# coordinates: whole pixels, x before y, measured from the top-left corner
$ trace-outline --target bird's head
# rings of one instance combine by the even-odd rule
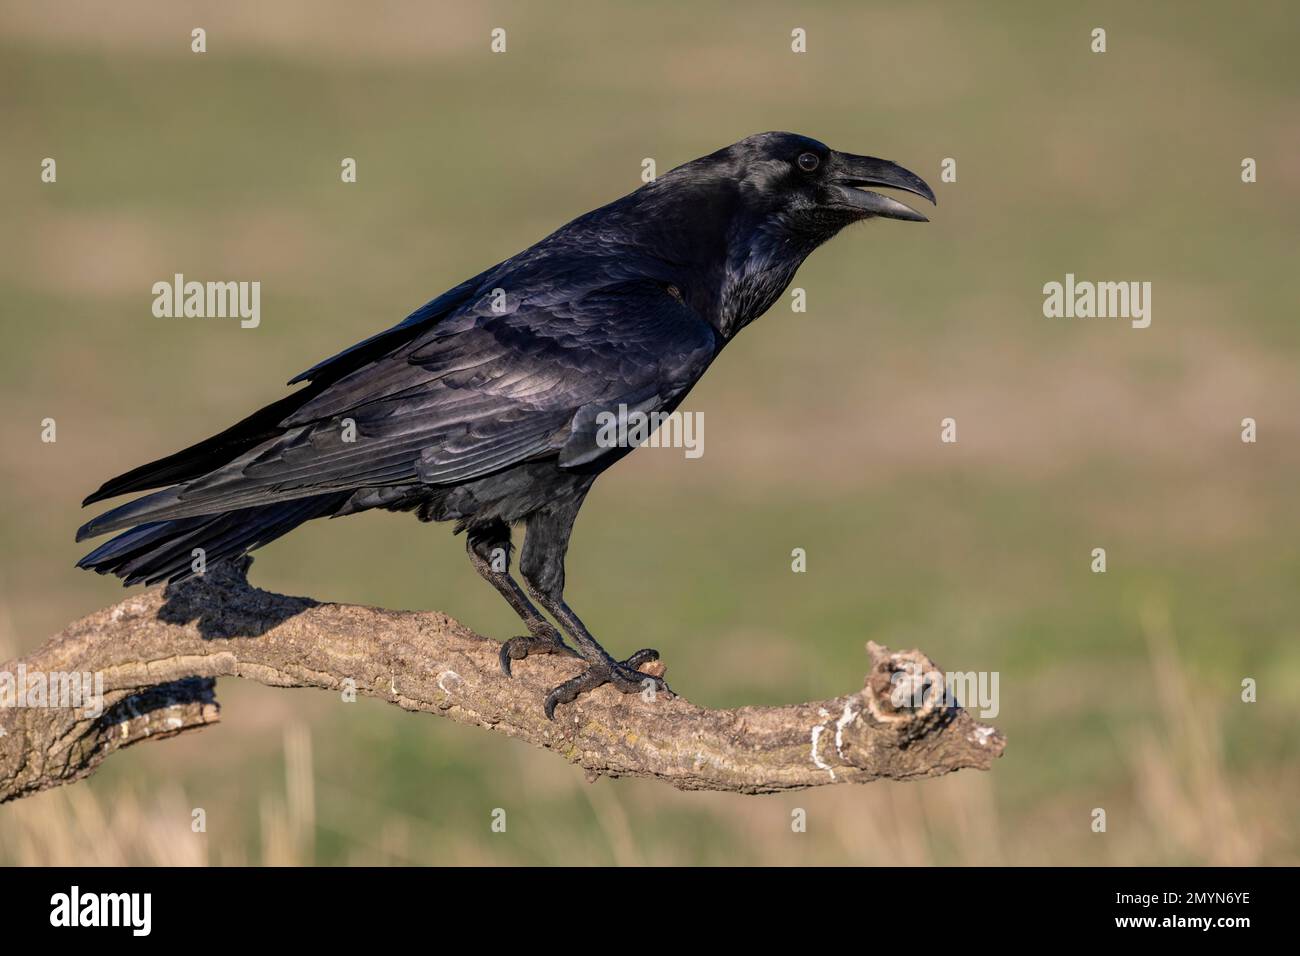
[[[809,137],[786,132],[760,133],[669,171],[645,189],[645,210],[654,213],[650,220],[675,251],[689,248],[688,262],[712,261],[713,268],[703,290],[701,309],[729,337],[768,308],[785,289],[806,256],[846,226],[866,219],[881,218],[925,222],[927,217],[902,202],[867,187],[901,190],[935,202],[933,191],[920,177],[889,160],[837,151]]]
[[[888,160],[837,151],[812,138],[784,131],[755,134],[701,160],[698,172],[707,175],[706,169],[737,183],[741,205],[759,217],[775,221],[791,231],[827,239],[852,222],[878,217],[923,222],[928,218],[902,202],[865,187],[880,187],[912,193],[934,203],[934,192],[919,176]]]

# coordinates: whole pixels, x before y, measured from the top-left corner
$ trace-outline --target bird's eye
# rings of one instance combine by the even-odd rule
[[[797,163],[800,169],[806,172],[812,172],[819,166],[820,160],[816,154],[809,152],[805,152],[798,157]]]

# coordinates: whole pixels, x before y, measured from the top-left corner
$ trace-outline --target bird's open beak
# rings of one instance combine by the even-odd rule
[[[894,163],[878,158],[835,152],[835,162],[838,172],[831,187],[835,204],[850,207],[864,215],[911,221],[927,222],[927,217],[903,203],[881,194],[857,187],[879,186],[906,191],[925,198],[933,204],[937,204],[933,191],[919,176]]]

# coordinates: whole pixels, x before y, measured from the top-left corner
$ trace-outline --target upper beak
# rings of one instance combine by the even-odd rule
[[[837,202],[848,205],[866,215],[912,221],[927,222],[927,217],[903,203],[881,194],[856,187],[879,186],[902,190],[920,196],[937,205],[933,191],[919,176],[892,162],[877,158],[836,152],[835,159],[838,172],[830,188]]]

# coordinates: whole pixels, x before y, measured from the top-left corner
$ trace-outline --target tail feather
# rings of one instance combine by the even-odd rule
[[[344,505],[351,493],[342,492],[224,512],[218,514],[142,524],[119,535],[97,548],[78,562],[78,567],[121,577],[128,586],[139,583],[153,584],[163,580],[177,582],[194,574],[195,549],[201,549],[206,564],[246,554],[287,533],[306,521],[335,513]]]
[[[182,487],[178,486],[149,494],[125,503],[102,514],[97,516],[79,527],[76,533],[76,541],[80,541],[135,524],[142,527],[147,526],[139,523],[154,519],[148,526],[164,523],[156,520],[162,516],[152,513],[177,501]],[[194,520],[194,516],[189,516],[188,520]],[[202,519],[209,516],[198,516]]]

